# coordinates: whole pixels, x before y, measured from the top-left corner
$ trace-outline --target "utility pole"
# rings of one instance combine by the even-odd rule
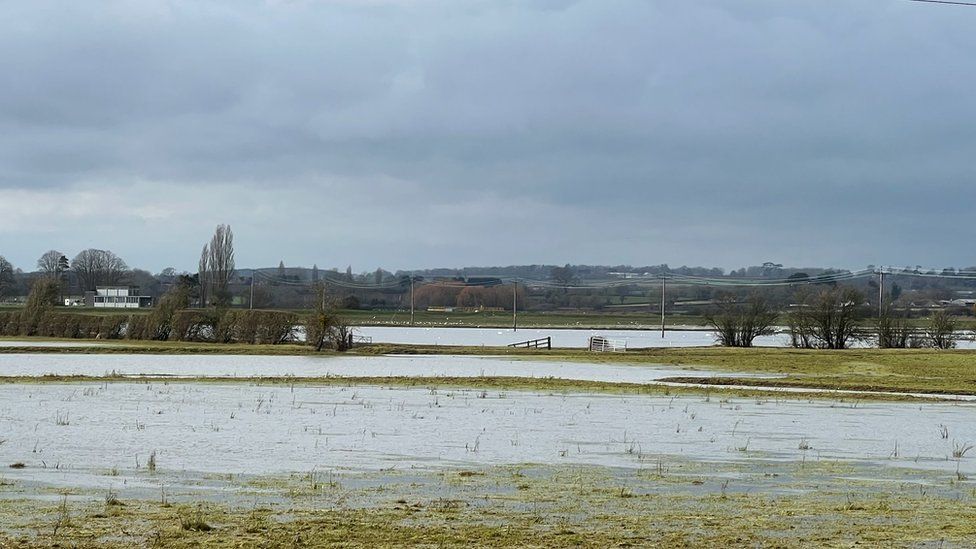
[[[517,332],[517,281],[513,283],[513,332]]]
[[[252,271],[252,275],[250,278],[250,287],[249,306],[249,310],[253,309],[253,303],[254,281],[254,274]]]
[[[414,277],[415,276],[411,275],[410,282],[410,325],[413,326],[414,324]]]
[[[880,319],[883,315],[884,297],[884,272],[883,267],[879,267],[879,310],[878,315]]]
[[[666,275],[662,275],[661,312],[661,335],[662,339],[665,338],[665,314],[666,292]]]

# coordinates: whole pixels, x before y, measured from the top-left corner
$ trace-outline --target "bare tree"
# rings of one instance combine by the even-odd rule
[[[98,282],[98,276],[100,261],[98,255],[99,250],[89,249],[80,252],[71,260],[71,268],[77,278],[82,291],[94,290]]]
[[[110,251],[102,251],[102,268],[100,273],[101,283],[107,285],[117,285],[122,283],[125,279],[129,268],[123,260]]]
[[[923,346],[923,342],[909,324],[904,317],[899,316],[889,307],[885,307],[875,324],[877,332],[879,348],[913,348]]]
[[[43,274],[45,278],[56,281],[60,287],[59,298],[63,291],[67,272],[70,267],[68,258],[62,253],[56,250],[49,250],[40,257],[37,262],[37,267]]]
[[[940,349],[948,349],[955,348],[958,337],[956,330],[956,320],[946,310],[939,310],[930,316],[926,332],[931,346]]]
[[[315,346],[316,351],[321,351],[327,344],[333,349],[340,352],[348,350],[351,345],[352,327],[348,325],[342,317],[337,314],[338,304],[337,300],[328,295],[325,284],[317,283],[315,289],[315,301],[312,313],[305,320],[306,338],[306,343]]]
[[[209,290],[211,286],[211,276],[209,270],[209,259],[210,253],[208,242],[202,249],[198,265],[199,295],[200,305],[206,307],[209,303]]]
[[[731,347],[752,347],[755,338],[762,335],[769,335],[773,333],[773,326],[778,316],[771,308],[767,300],[758,294],[753,294],[743,303],[739,303],[733,295],[722,296],[714,309],[705,314],[705,320],[716,331],[716,335],[720,344]]]
[[[201,287],[206,289],[201,292],[206,296],[203,303],[211,303],[218,306],[225,306],[230,303],[231,297],[228,289],[230,280],[235,272],[233,233],[229,225],[222,224],[217,227],[211,240],[202,250],[199,267]]]
[[[13,266],[7,259],[0,255],[0,298],[6,296],[15,283]]]
[[[126,263],[111,251],[95,249],[86,249],[79,253],[71,262],[71,269],[75,272],[83,291],[92,291],[98,286],[108,286],[122,283],[128,270]]]
[[[52,279],[59,280],[69,267],[69,262],[66,256],[61,252],[54,250],[49,250],[42,255],[37,261],[37,268],[47,277]]]
[[[788,321],[794,346],[810,348],[843,349],[855,341],[864,339],[865,335],[857,323],[864,299],[860,292],[852,288],[827,288],[815,294],[809,294],[799,308],[791,314]]]

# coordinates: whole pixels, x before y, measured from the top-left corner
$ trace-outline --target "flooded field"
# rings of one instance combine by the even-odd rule
[[[374,343],[440,346],[504,347],[510,344],[549,337],[554,348],[587,348],[590,337],[599,336],[607,338],[627,349],[650,348],[674,348],[705,347],[717,345],[714,332],[706,329],[668,329],[662,338],[660,331],[652,328],[644,329],[610,330],[560,328],[522,328],[517,330],[492,328],[436,327],[401,327],[361,326],[354,329],[355,335]],[[126,346],[126,340],[96,341],[49,341],[25,339],[0,339],[0,347],[31,347],[70,348],[100,346]],[[777,334],[757,337],[753,344],[758,347],[790,347],[790,339],[784,328]],[[961,349],[976,349],[972,332],[960,332],[957,347]],[[296,339],[304,342],[304,329],[299,326],[296,330]],[[853,347],[867,348],[875,345],[870,341],[853,344]]]
[[[268,356],[214,355],[26,354],[0,354],[0,376],[29,376],[62,375],[106,376],[239,377],[294,376],[301,377],[505,377],[554,378],[593,381],[641,383],[682,375],[710,376],[717,373],[698,368],[654,365],[605,364],[547,360],[514,360],[496,357],[437,355],[365,356]]]
[[[706,347],[716,345],[715,333],[708,330],[667,330],[663,339],[659,330],[602,330],[580,329],[537,329],[529,328],[516,330],[491,328],[423,327],[356,327],[356,334],[370,338],[374,343],[392,343],[426,345],[503,346],[514,343],[551,336],[554,348],[586,348],[590,337],[601,336],[624,343],[628,348]],[[759,347],[790,347],[790,340],[787,333],[778,333],[774,335],[757,337],[754,344]],[[971,333],[961,333],[957,348],[976,348]],[[869,342],[854,347],[870,347]]]
[[[393,343],[427,345],[503,346],[527,340],[551,337],[553,348],[586,348],[590,337],[601,336],[626,343],[627,348],[650,347],[694,347],[715,345],[715,338],[712,332],[705,330],[667,330],[663,339],[659,330],[605,330],[549,328],[545,329],[527,328],[518,330],[490,328],[424,327],[356,327],[356,333],[369,338],[375,343]],[[761,343],[770,346],[788,345],[788,338],[777,336],[761,337]]]
[[[924,545],[948,539],[963,545],[976,540],[976,482],[976,404],[751,398],[707,395],[557,393],[529,390],[418,388],[338,382],[263,383],[247,376],[537,376],[647,382],[688,371],[655,366],[512,360],[466,356],[354,357],[15,354],[0,356],[2,375],[129,373],[195,377],[238,376],[240,381],[180,379],[0,382],[0,546],[125,545],[186,547],[200,545],[401,545],[409,537],[448,546],[521,546],[706,545],[713,546],[820,545],[819,541],[917,541]]]
[[[976,534],[976,402],[871,401],[882,393],[777,387],[762,389],[820,393],[745,397],[724,387],[685,384],[674,390],[673,376],[706,381],[713,376],[780,378],[712,368],[462,355],[339,356],[31,353],[0,354],[0,546],[44,547],[87,546],[400,546],[406,536],[444,546],[604,547],[609,546],[812,546],[868,540],[887,546],[913,540],[910,546],[973,545]],[[586,381],[642,384],[642,389],[589,386]],[[62,381],[47,376],[77,375],[103,379]],[[490,385],[497,378],[534,379],[509,385]],[[423,378],[416,387],[399,378]]]
[[[527,463],[553,463],[630,468],[646,467],[661,458],[723,463],[751,461],[843,460],[930,470],[976,473],[976,463],[964,448],[976,441],[976,406],[963,404],[849,403],[822,401],[722,399],[711,397],[628,396],[580,394],[556,395],[517,391],[445,390],[351,386],[268,386],[252,384],[121,383],[15,384],[0,386],[0,463],[25,463],[26,468],[9,470],[5,476],[67,485],[117,482],[103,477],[108,470],[126,471],[144,467],[154,451],[157,470],[188,473],[266,474],[329,469],[364,470],[488,466]]]

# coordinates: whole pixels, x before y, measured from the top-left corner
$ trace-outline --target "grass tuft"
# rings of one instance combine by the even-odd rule
[[[199,532],[208,532],[213,530],[213,527],[204,520],[202,512],[199,508],[191,512],[180,513],[179,518],[181,530]]]
[[[952,457],[956,459],[960,459],[964,457],[966,453],[973,449],[974,446],[972,444],[960,443],[953,441]]]

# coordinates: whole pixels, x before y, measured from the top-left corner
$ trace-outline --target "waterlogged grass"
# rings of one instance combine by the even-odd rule
[[[335,376],[323,377],[266,376],[262,377],[189,377],[171,378],[156,376],[127,376],[110,374],[103,376],[59,375],[48,374],[41,376],[0,376],[0,384],[14,384],[33,385],[49,383],[59,384],[68,383],[88,384],[97,383],[166,383],[170,382],[204,384],[247,384],[273,386],[370,386],[431,389],[460,389],[492,391],[526,391],[551,394],[589,393],[633,395],[701,395],[703,392],[732,397],[776,399],[809,399],[811,395],[781,393],[756,389],[722,388],[706,391],[697,388],[631,383],[618,383],[550,378],[486,377],[339,377]],[[848,395],[823,394],[821,398],[830,398],[842,403],[853,399]]]
[[[976,394],[976,350],[886,349],[813,350],[766,348],[737,349],[717,347],[702,348],[643,349],[619,353],[593,353],[583,350],[522,351],[500,350],[497,354],[510,357],[539,358],[589,362],[660,365],[701,369],[729,373],[719,379],[690,376],[675,381],[694,383],[796,387],[830,390],[856,390],[956,394]],[[360,352],[381,351],[397,353],[496,354],[493,349],[390,346],[377,346]],[[786,376],[780,379],[759,379],[736,377],[736,373]]]
[[[678,378],[687,381],[687,386],[658,384],[624,383],[565,379],[546,377],[539,378],[498,376],[474,376],[398,377],[392,376],[342,377],[338,376],[316,377],[281,376],[240,377],[177,377],[108,374],[101,376],[45,374],[41,376],[0,376],[0,384],[19,384],[26,385],[75,383],[79,384],[106,383],[181,383],[236,385],[244,384],[270,386],[307,387],[336,386],[342,387],[363,386],[429,389],[458,389],[487,392],[522,391],[544,394],[571,394],[575,393],[633,395],[688,396],[755,398],[761,401],[817,400],[830,400],[842,404],[864,401],[907,401],[930,402],[943,400],[936,397],[923,397],[906,394],[858,394],[842,393],[826,389],[816,392],[792,393],[754,387],[737,387],[739,380],[719,378],[713,383],[711,378]],[[699,381],[715,385],[700,388]],[[760,382],[746,379],[741,385]]]
[[[209,499],[171,501],[126,499],[123,493],[112,505],[103,496],[79,494],[67,499],[18,497],[0,500],[0,547],[128,546],[183,547],[300,546],[387,547],[400,546],[445,547],[608,547],[612,546],[729,547],[969,546],[976,542],[976,509],[972,485],[949,477],[828,463],[762,464],[754,467],[658,461],[639,471],[623,472],[607,468],[525,466],[418,473],[374,473],[349,481],[314,481],[303,475],[252,481],[264,493],[276,493],[282,498],[270,503],[242,495],[239,503]]]
[[[896,349],[889,350],[869,349],[841,350],[743,349],[707,348],[703,349],[675,349],[627,353],[628,358],[636,358],[640,361],[683,366],[704,366],[731,373],[726,379],[708,379],[708,383],[719,383],[831,389],[963,394],[976,394],[976,350],[930,350]],[[762,380],[734,377],[737,372],[784,375],[784,379]],[[703,379],[690,378],[681,381],[707,381]]]

